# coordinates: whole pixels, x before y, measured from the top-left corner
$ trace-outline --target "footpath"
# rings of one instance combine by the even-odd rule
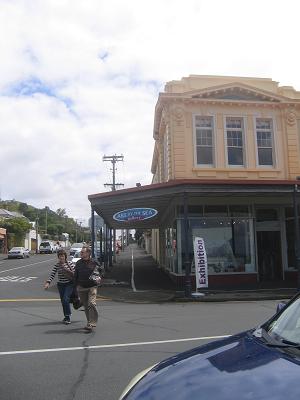
[[[116,257],[116,261],[112,267],[106,272],[99,291],[99,296],[110,299],[114,301],[119,301],[137,303],[187,302],[211,302],[263,300],[288,300],[297,292],[296,288],[275,287],[266,289],[228,290],[202,290],[200,295],[189,297],[185,297],[184,289],[176,287],[167,274],[160,269],[154,259],[142,249],[135,244],[131,244],[122,251]]]
[[[297,293],[297,288],[280,287],[262,288],[239,290],[218,290],[208,289],[200,291],[203,294],[196,297],[185,297],[184,289],[176,286],[171,280],[168,275],[161,270],[151,255],[147,254],[144,249],[139,248],[136,244],[132,244],[121,251],[116,257],[116,261],[112,267],[106,272],[98,292],[99,299],[109,299],[113,301],[136,303],[153,303],[176,302],[213,302],[236,301],[281,300],[287,300]],[[8,257],[0,254],[0,262]]]

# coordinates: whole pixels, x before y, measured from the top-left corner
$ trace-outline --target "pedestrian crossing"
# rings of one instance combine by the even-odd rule
[[[0,277],[0,282],[19,282],[26,283],[32,280],[38,278],[36,277],[31,277],[33,276],[28,277],[22,276],[13,276],[15,275],[11,276]]]

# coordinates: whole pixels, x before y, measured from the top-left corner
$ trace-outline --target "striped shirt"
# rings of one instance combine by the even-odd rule
[[[64,272],[62,267],[65,266],[73,271],[74,271],[74,268],[72,264],[68,262],[66,262],[66,263],[62,265],[58,263],[54,265],[54,266],[51,272],[47,281],[47,282],[51,283],[57,272],[58,278],[58,282],[61,283],[70,283],[73,281],[69,278],[68,278]]]

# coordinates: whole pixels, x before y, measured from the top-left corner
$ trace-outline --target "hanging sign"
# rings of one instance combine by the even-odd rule
[[[207,257],[205,249],[204,241],[203,239],[199,237],[195,237],[194,242],[194,248],[195,266],[196,286],[197,290],[199,288],[204,288],[208,287],[208,272]]]
[[[158,214],[158,211],[152,208],[133,208],[124,210],[118,212],[113,215],[113,219],[120,222],[125,222],[140,221],[152,218]]]

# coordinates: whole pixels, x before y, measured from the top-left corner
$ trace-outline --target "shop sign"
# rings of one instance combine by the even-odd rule
[[[152,218],[158,214],[158,211],[152,208],[133,208],[124,210],[118,212],[113,215],[113,219],[119,222],[126,222],[141,221]]]
[[[196,288],[207,288],[208,286],[208,272],[207,257],[203,238],[197,237],[195,237],[194,242],[194,248],[195,266],[196,284]]]

